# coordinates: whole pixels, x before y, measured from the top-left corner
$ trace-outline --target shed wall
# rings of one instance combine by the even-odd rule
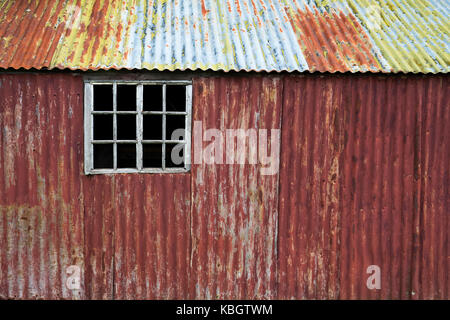
[[[450,131],[443,127],[449,119],[448,79],[444,77],[285,77],[284,86],[280,183],[278,294],[280,298],[331,299],[419,299],[448,298],[449,278],[449,181],[450,154],[449,147]],[[372,264],[381,267],[381,290],[369,290],[366,285],[366,268]]]
[[[302,75],[194,77],[193,82],[193,120],[202,121],[203,129],[256,128],[281,128],[281,159],[279,173],[272,176],[261,176],[259,165],[216,165],[194,164],[189,174],[131,174],[84,176],[83,168],[83,85],[81,76],[66,73],[0,74],[0,298],[134,299],[258,298],[303,299],[382,299],[449,298],[449,231],[450,133],[445,126],[450,120],[448,77],[442,76],[324,76]],[[81,266],[82,288],[78,292],[65,288],[67,265]],[[381,290],[371,291],[366,288],[366,267],[372,264],[381,266]]]
[[[193,166],[191,175],[192,191],[192,275],[191,288],[193,297],[207,299],[215,298],[226,299],[263,299],[276,298],[276,288],[277,260],[276,255],[278,212],[278,187],[279,175],[261,175],[260,164],[220,164],[216,165],[198,164]],[[203,129],[216,128],[223,132],[227,129],[280,129],[282,94],[282,77],[234,77],[232,78],[199,78],[194,81],[194,109],[193,120],[202,121]]]

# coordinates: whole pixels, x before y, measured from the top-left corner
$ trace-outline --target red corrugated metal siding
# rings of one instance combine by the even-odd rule
[[[449,119],[448,78],[316,77],[285,77],[284,88],[280,185],[279,239],[279,269],[278,292],[279,298],[333,299],[375,299],[448,298],[449,243],[448,239],[449,181],[449,131],[444,129],[444,125]],[[381,266],[381,290],[368,290],[366,286],[366,268],[372,264]]]
[[[339,293],[338,270],[339,203],[337,184],[339,169],[337,164],[341,147],[340,135],[342,130],[342,118],[344,114],[342,107],[342,92],[345,87],[343,80],[326,78],[312,78],[295,77],[284,80],[282,137],[280,173],[279,252],[279,297],[291,299],[337,298]]]
[[[448,78],[444,76],[418,77],[342,76],[250,76],[202,77],[194,79],[193,120],[202,120],[204,129],[253,128],[282,128],[280,175],[262,176],[257,165],[193,165],[191,173],[170,175],[137,174],[85,176],[83,172],[83,86],[81,76],[50,74],[0,74],[0,269],[0,297],[15,298],[121,299],[142,298],[294,298],[339,299],[354,298],[449,299],[449,231],[450,132],[446,127],[450,117]],[[82,290],[73,292],[65,288],[65,268],[73,263],[82,267]],[[374,263],[381,267],[382,290],[370,292],[366,287],[366,267]]]
[[[270,176],[260,175],[260,165],[207,165],[203,164],[192,166],[192,268],[191,295],[196,298],[215,299],[276,298],[276,253],[278,194],[278,174]],[[235,128],[274,129],[279,128],[281,107],[282,79],[277,77],[234,77],[230,78],[201,78],[194,82],[194,107],[193,120],[202,121],[204,131],[210,128],[216,128],[222,130]]]
[[[87,177],[83,180],[82,191],[84,209],[85,239],[84,247],[86,259],[84,290],[90,299],[113,299],[114,249],[114,223],[115,209],[114,202],[116,191],[115,176],[97,176]],[[81,171],[79,175],[84,175]]]
[[[450,267],[450,241],[449,236],[450,220],[450,130],[447,126],[450,122],[450,99],[449,95],[450,89],[448,77],[433,79],[424,83],[418,83],[414,89],[415,97],[414,101],[417,105],[416,124],[416,142],[418,151],[415,157],[416,165],[415,177],[416,181],[415,194],[414,251],[412,263],[412,286],[416,299],[449,299],[450,281],[449,273]]]
[[[114,183],[115,195],[113,202],[115,207],[114,218],[114,299],[188,299],[188,279],[190,250],[190,174],[126,174],[116,175]]]
[[[82,98],[83,86],[81,77],[46,75],[26,75],[0,75],[0,126],[1,130],[0,167],[0,295],[11,298],[86,298],[84,291],[76,292],[69,291],[64,284],[67,278],[65,267],[76,264],[83,268],[84,260],[84,220],[81,182],[83,178],[82,173],[83,145]]]
[[[36,75],[0,75],[0,94],[2,98],[0,113],[1,134],[0,171],[1,252],[0,297],[17,298],[91,298],[95,299],[126,298],[187,298],[190,224],[190,175],[139,175],[135,174],[117,175],[85,176],[83,172],[83,85],[81,77],[60,74]],[[74,294],[65,288],[66,266],[77,265],[83,269],[83,290]]]

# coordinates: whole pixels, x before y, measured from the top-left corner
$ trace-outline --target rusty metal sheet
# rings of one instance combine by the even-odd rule
[[[450,131],[447,126],[450,120],[450,87],[448,78],[434,78],[425,84],[419,82],[410,92],[411,97],[408,102],[417,104],[416,124],[416,143],[418,151],[415,155],[415,190],[414,207],[415,211],[414,222],[412,269],[412,289],[415,299],[450,299],[450,280],[449,276],[450,264],[450,241],[449,237],[450,223]]]
[[[270,175],[261,175],[260,164],[209,165],[204,163],[192,165],[192,276],[190,290],[192,297],[203,299],[267,299],[276,297],[277,239],[278,185],[278,174]],[[194,83],[194,106],[193,121],[202,121],[202,131],[215,127],[220,130],[240,128],[245,129],[279,129],[281,112],[282,79],[278,77],[232,77],[230,78],[199,78]]]
[[[85,292],[68,290],[64,284],[67,279],[66,268],[71,265],[77,265],[83,269],[85,261],[84,246],[84,231],[85,225],[83,208],[82,175],[83,156],[82,151],[82,78],[69,75],[8,75],[0,74],[0,129],[0,297],[10,298],[51,299],[72,299],[87,298]]]
[[[281,128],[281,161],[279,174],[262,176],[257,165],[216,165],[194,164],[190,173],[173,175],[129,174],[85,176],[83,172],[83,77],[66,73],[2,74],[0,79],[0,298],[27,299],[198,299],[202,298],[359,299],[449,299],[449,291],[449,156],[450,131],[446,128],[450,115],[448,78],[439,76],[384,77],[380,76],[248,76],[196,77],[193,82],[193,120],[201,120],[204,128]],[[366,267],[373,264],[381,266],[381,290],[371,291],[366,288]],[[68,265],[81,266],[82,285],[79,291],[68,290],[65,285]]]
[[[0,79],[0,123],[2,130],[0,136],[0,298],[88,299],[137,298],[155,299],[184,298],[188,297],[188,271],[190,252],[190,175],[116,175],[84,176],[83,169],[83,84],[81,77],[64,74],[1,74]],[[67,290],[65,283],[67,279],[66,268],[74,264],[81,268],[82,284],[80,291]]]
[[[113,200],[114,206],[114,272],[113,295],[114,299],[191,299],[189,293],[191,229],[191,211],[191,179],[190,174],[182,174],[133,174],[115,175],[113,180],[115,195]]]
[[[233,0],[159,1],[148,0],[104,1],[46,0],[38,1],[0,0],[0,68],[50,68],[86,70],[111,69],[260,71],[379,72],[446,73],[450,71],[449,0],[424,0],[420,1],[398,0],[371,1],[365,0]]]
[[[285,299],[337,299],[339,295],[339,226],[339,198],[338,194],[339,154],[342,150],[341,144],[342,124],[346,106],[342,98],[346,80],[333,81],[333,78],[313,78],[294,77],[285,79],[284,85],[282,132],[282,150],[280,166],[280,194],[278,264],[278,296]]]
[[[290,25],[285,23],[286,18],[281,2],[245,1],[241,3],[233,1],[195,1],[191,2],[138,0],[116,1],[111,0],[82,2],[71,0],[66,2],[46,0],[40,2],[0,1],[0,46],[5,48],[0,55],[0,68],[64,68],[85,70],[110,69],[205,70],[261,70],[272,71],[306,69],[306,64]]]
[[[284,299],[448,299],[448,230],[449,132],[443,128],[449,117],[448,91],[449,85],[447,78],[357,77],[286,77],[284,81],[282,147],[280,181],[278,297]],[[371,264],[381,267],[381,290],[369,290],[366,285],[367,269]]]
[[[344,72],[348,71],[355,72],[362,71],[377,72],[381,70],[387,71],[390,67],[385,61],[381,54],[379,54],[364,30],[353,14],[335,10],[326,10],[312,6],[312,7],[305,6],[304,9],[289,7],[290,13],[289,17],[293,28],[296,32],[299,44],[308,64],[308,70],[312,72],[316,71],[325,72]]]

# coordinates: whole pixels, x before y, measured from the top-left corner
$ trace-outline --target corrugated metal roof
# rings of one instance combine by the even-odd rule
[[[57,1],[0,1],[0,68],[61,68],[87,70],[107,69],[208,70],[304,71],[339,72],[397,72],[446,73],[450,71],[449,0],[382,0],[378,1],[358,0],[278,0],[183,1],[179,0],[155,1],[149,0]]]

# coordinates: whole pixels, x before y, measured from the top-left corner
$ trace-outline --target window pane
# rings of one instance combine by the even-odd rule
[[[182,85],[167,85],[166,88],[166,111],[179,111],[183,112],[186,111],[186,86]]]
[[[162,140],[162,115],[143,115],[143,139],[146,140]]]
[[[94,169],[109,169],[113,168],[113,144],[94,144],[93,148],[94,150]]]
[[[98,111],[113,111],[113,86],[111,85],[94,85],[93,88],[93,96],[94,94],[93,101],[94,105],[93,110]]]
[[[180,133],[184,134],[185,124],[185,116],[183,115],[166,115],[166,140],[183,140],[183,136],[180,136]],[[183,129],[176,132],[174,131],[177,129]]]
[[[134,144],[118,144],[117,147],[117,167],[120,168],[136,168],[136,145]]]
[[[112,140],[113,138],[113,115],[94,115],[94,140]]]
[[[117,85],[117,110],[120,111],[136,111],[136,85]]]
[[[184,150],[185,144],[166,143],[166,168],[183,168],[184,166]]]
[[[136,140],[136,115],[128,115],[118,114],[117,117],[117,139],[120,140]]]
[[[144,85],[143,88],[143,110],[146,111],[161,111],[163,110],[162,105],[162,99],[163,95],[162,94],[163,86],[161,85]]]
[[[162,144],[143,144],[143,167],[146,168],[161,168],[162,166]]]

